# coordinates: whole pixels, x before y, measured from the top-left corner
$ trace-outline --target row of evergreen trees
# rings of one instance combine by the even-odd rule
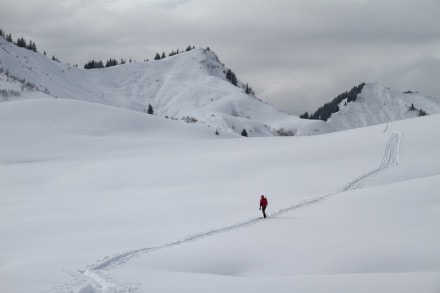
[[[126,60],[122,59],[122,57],[120,61],[111,58],[106,61],[105,66],[103,62],[103,61],[99,60],[101,61],[92,60],[88,62],[84,65],[84,69],[103,68],[115,66],[121,64],[125,64],[126,62]],[[130,64],[132,61],[132,59],[130,59]]]
[[[118,60],[114,59],[110,58],[112,59],[107,60],[105,65],[103,61],[91,60],[87,62],[84,66],[84,69],[103,68],[105,68],[122,64],[125,64],[126,62],[122,57],[120,63]],[[156,53],[154,60],[159,60],[163,59],[167,57],[164,51],[162,54]],[[172,50],[172,52],[167,55],[169,56],[173,56],[179,54],[184,51],[182,50],[177,49],[177,51]],[[193,46],[188,46],[185,51],[186,51],[190,51],[196,48]],[[134,61],[130,57],[130,63]],[[145,62],[149,61],[150,60],[146,59]]]
[[[31,40],[28,42],[22,37],[18,38],[16,42],[13,41],[13,38],[11,33],[6,34],[2,28],[0,28],[0,36],[4,37],[7,41],[12,43],[20,47],[28,49],[38,53],[36,43]],[[114,66],[121,64],[125,64],[126,62],[122,57],[120,63],[118,60],[110,58],[112,59],[107,60],[105,64],[100,59],[99,61],[93,60],[88,61],[84,66],[84,69],[100,68],[104,68]],[[195,49],[195,46],[187,46],[185,50],[180,50],[178,49],[169,53],[168,56],[173,56],[185,51],[187,52],[191,50]],[[165,51],[162,54],[156,53],[154,60],[158,60],[166,58]],[[51,59],[60,63],[59,59],[54,56]],[[131,57],[129,63],[133,62]],[[46,52],[43,53],[46,55]]]
[[[186,46],[188,47],[184,50],[179,50],[178,48],[175,52],[174,50],[168,54],[168,56],[169,57],[180,54],[181,53],[190,51],[196,48],[194,47],[196,46]],[[162,54],[156,53],[154,59],[155,60],[160,60],[166,58],[167,56],[163,51]]]
[[[330,102],[319,108],[317,111],[310,115],[306,111],[300,118],[308,119],[321,120],[326,121],[330,118],[332,114],[339,111],[339,105],[344,99],[348,103],[356,100],[358,95],[362,90],[366,83],[361,83],[360,85],[353,87],[350,91],[342,93],[335,98]]]
[[[0,28],[0,36],[4,37],[7,41],[19,47],[24,48],[25,48],[34,52],[38,52],[37,48],[36,43],[31,40],[28,42],[22,37],[18,38],[16,42],[13,41],[13,38],[11,34],[10,33],[6,34],[3,30],[4,29]],[[57,57],[53,56],[51,58],[53,61],[60,62],[60,61]],[[46,51],[44,51],[43,55],[46,56],[47,56]]]
[[[238,80],[234,72],[230,69],[229,69],[225,72],[226,76],[226,79],[231,83],[236,86],[238,86]],[[251,95],[255,95],[255,93],[253,89],[248,85],[250,84],[246,84],[244,88],[246,94]]]
[[[34,51],[34,52],[38,52],[37,49],[36,43],[31,40],[28,42],[22,37],[18,38],[16,42],[14,42],[11,34],[10,33],[6,34],[3,30],[4,29],[0,28],[0,36],[4,37],[7,41],[12,43],[18,46],[19,47]]]

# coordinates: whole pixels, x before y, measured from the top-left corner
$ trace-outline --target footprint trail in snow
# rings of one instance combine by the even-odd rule
[[[127,262],[133,257],[146,253],[150,253],[157,250],[168,248],[198,240],[204,238],[234,230],[253,224],[261,222],[262,218],[252,218],[236,224],[211,230],[188,236],[179,240],[157,246],[132,250],[121,253],[111,257],[107,257],[96,264],[90,266],[85,270],[80,271],[85,283],[77,292],[80,293],[88,293],[135,292],[136,288],[129,286],[120,285],[106,279],[100,272],[104,271],[123,264]],[[333,195],[362,187],[366,180],[379,173],[399,164],[399,152],[401,136],[401,132],[393,132],[389,138],[386,145],[382,161],[378,167],[346,183],[344,187],[335,192],[310,199],[302,201],[294,205],[279,210],[273,213],[269,214],[269,217],[275,217],[293,210],[318,203]],[[388,132],[388,124],[387,127],[384,132]]]

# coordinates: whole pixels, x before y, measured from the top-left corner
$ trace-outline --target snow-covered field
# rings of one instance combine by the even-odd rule
[[[440,132],[440,115],[435,115],[318,136],[245,138],[233,134],[216,136],[211,129],[123,109],[80,101],[48,98],[38,92],[12,102],[0,103],[0,292],[234,292],[440,292],[440,195]],[[262,219],[257,203],[262,193],[269,198],[268,219]]]

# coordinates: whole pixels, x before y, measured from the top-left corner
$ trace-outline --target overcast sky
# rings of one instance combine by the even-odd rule
[[[37,0],[0,0],[0,27],[16,39],[22,36],[35,42],[39,51],[47,51],[48,55],[54,55],[66,63],[77,64],[81,67],[91,59],[125,58],[140,61],[153,58],[156,52],[170,52],[174,49],[183,49],[187,46],[210,47],[227,67],[232,69],[240,80],[251,85],[259,97],[280,109],[295,114],[313,111],[324,102],[362,82],[377,82],[400,91],[410,90],[419,91],[423,94],[440,97],[440,0]]]

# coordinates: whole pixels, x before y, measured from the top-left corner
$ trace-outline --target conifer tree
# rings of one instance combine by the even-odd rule
[[[247,132],[244,128],[241,133],[242,136],[247,137],[248,137],[248,136]]]
[[[426,116],[427,114],[424,110],[420,109],[418,112],[418,116]]]
[[[102,61],[98,61],[92,60],[88,62],[84,65],[84,69],[103,68],[104,68],[104,65]]]
[[[110,59],[108,60],[107,61],[105,67],[109,67],[118,65],[118,61],[115,59]]]
[[[226,79],[230,81],[233,85],[237,86],[237,82],[238,82],[236,77],[234,73],[233,73],[231,69],[228,69],[226,73]]]
[[[147,113],[150,114],[154,114],[154,112],[153,108],[151,104],[149,104],[148,107]]]
[[[17,38],[17,42],[16,44],[18,47],[25,48],[27,47],[27,43],[25,39],[22,37],[18,39]]]
[[[300,118],[307,119],[309,118],[309,116],[308,112],[303,113],[305,114],[300,115]]]
[[[251,95],[255,95],[255,93],[251,87],[247,84],[245,86],[245,90],[246,94]]]
[[[35,42],[34,43],[31,39],[29,42],[29,43],[26,48],[35,52],[37,52],[37,48]]]

